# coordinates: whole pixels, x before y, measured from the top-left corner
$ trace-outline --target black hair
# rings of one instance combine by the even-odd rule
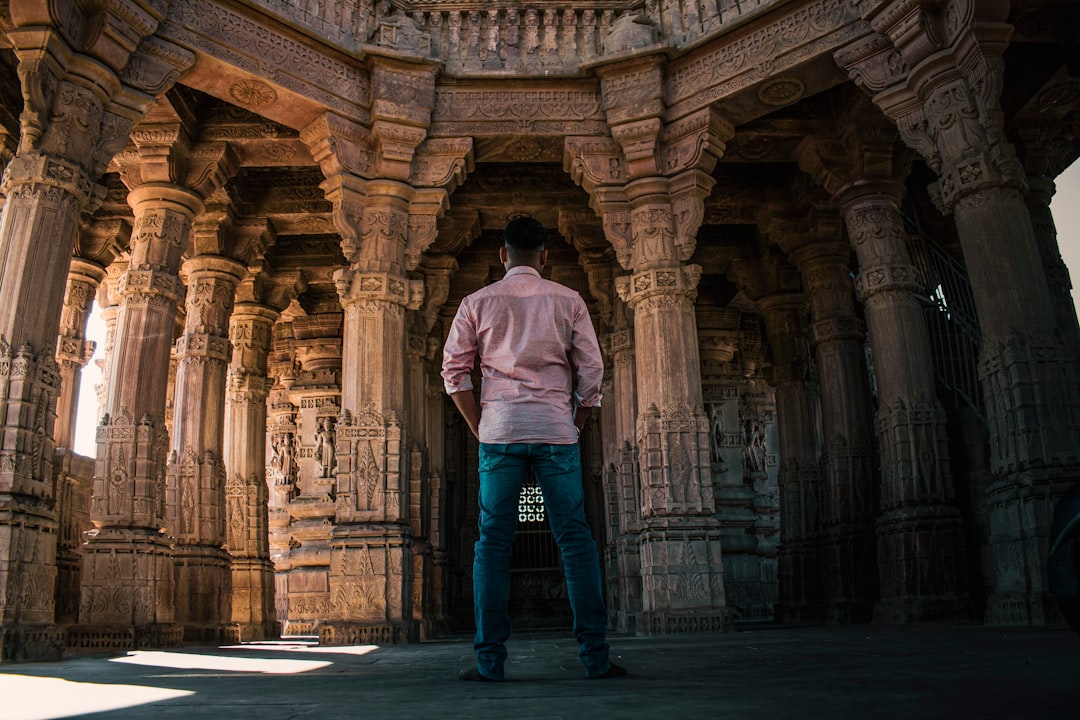
[[[504,231],[504,245],[509,249],[525,253],[536,253],[544,249],[546,238],[546,232],[542,224],[530,217],[518,217],[508,223]]]

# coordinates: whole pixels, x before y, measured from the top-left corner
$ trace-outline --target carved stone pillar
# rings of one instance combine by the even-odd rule
[[[633,274],[616,280],[618,294],[633,310],[637,391],[636,447],[642,515],[640,536],[643,632],[717,631],[727,624],[719,524],[715,517],[710,464],[709,423],[704,410],[694,304],[701,267],[688,264],[704,214],[704,202],[716,181],[709,175],[735,129],[710,107],[663,125],[663,62],[654,55],[598,67],[611,138],[566,138],[563,167],[589,194],[619,263]]]
[[[629,189],[635,264],[633,275],[616,279],[619,296],[633,309],[638,407],[642,409],[636,423],[642,517],[640,538],[643,630],[656,633],[723,628],[726,622],[719,524],[712,516],[715,511],[710,470],[709,424],[703,406],[694,301],[701,270],[697,265],[681,265],[675,246],[676,230],[666,183],[644,180]]]
[[[95,387],[98,405],[96,417],[99,421],[106,411],[109,379],[110,360],[115,347],[116,328],[121,297],[118,291],[121,280],[127,272],[127,262],[117,261],[109,265],[106,278],[99,287],[97,298],[101,319],[105,327],[105,342],[101,359],[95,361],[101,371],[101,383]]]
[[[98,286],[106,274],[104,268],[93,262],[77,257],[72,260],[61,317],[60,330],[57,346],[57,359],[60,369],[60,392],[57,402],[57,422],[54,435],[57,453],[54,457],[55,510],[58,522],[56,601],[56,622],[71,624],[77,620],[82,558],[82,532],[89,529],[89,509],[93,470],[92,461],[73,455],[74,438],[81,373],[94,351],[94,342],[85,340],[86,324]]]
[[[457,269],[457,262],[451,256],[440,255],[425,258],[418,269],[423,273],[425,292],[422,308],[410,314],[409,358],[410,424],[418,430],[413,442],[414,454],[423,451],[423,462],[414,462],[410,493],[410,521],[413,531],[413,617],[419,625],[421,639],[430,638],[445,627],[445,589],[447,585],[443,513],[445,502],[443,482],[445,455],[444,435],[445,413],[445,395],[439,375],[441,367],[441,344],[438,338],[441,333],[433,334],[440,311],[449,294],[451,277]]]
[[[422,286],[404,276],[404,254],[408,230],[408,187],[399,183],[374,181],[368,186],[358,234],[363,238],[362,259],[335,275],[344,312],[341,417],[337,425],[337,525],[331,543],[331,598],[335,598],[331,622],[324,624],[320,637],[334,644],[358,642],[400,642],[417,634],[412,615],[412,562],[409,550],[409,446],[407,429],[401,421],[406,408],[405,368],[401,360],[406,354],[406,309],[418,309]]]
[[[231,353],[228,335],[235,290],[246,269],[237,261],[220,256],[198,255],[184,263],[183,271],[187,278],[185,331],[177,342],[177,366],[171,451],[166,476],[166,498],[168,529],[175,540],[174,553],[176,608],[175,620],[183,625],[185,640],[199,642],[226,642],[238,640],[232,625],[230,557],[224,546],[226,540],[225,497],[226,472],[223,458],[226,375]]]
[[[865,183],[849,189],[838,197],[860,265],[855,287],[864,307],[878,393],[877,431],[881,455],[881,513],[877,522],[881,598],[874,617],[883,623],[961,618],[966,608],[966,553],[962,519],[958,509],[949,461],[944,409],[938,401],[921,297],[927,292],[909,254],[898,204],[902,189],[899,185]]]
[[[227,476],[224,495],[226,531],[226,546],[231,556],[232,622],[238,625],[241,641],[274,638],[280,634],[276,619],[274,591],[274,570],[270,558],[268,519],[269,490],[265,471],[266,461],[267,396],[272,382],[267,375],[268,356],[274,324],[279,315],[275,309],[255,302],[237,302],[229,322],[232,351],[225,411],[223,458]]]
[[[607,344],[612,363],[611,393],[604,396],[612,409],[613,427],[604,429],[606,435],[610,432],[614,440],[615,450],[609,470],[613,476],[606,491],[611,493],[618,531],[615,539],[618,576],[618,605],[615,618],[617,629],[621,632],[636,632],[640,627],[642,607],[642,572],[640,542],[642,515],[636,444],[637,398],[633,320],[625,303],[618,299],[614,304],[613,325]]]
[[[95,527],[85,549],[82,598],[76,644],[95,642],[117,645],[171,646],[180,644],[184,631],[174,621],[174,583],[171,538],[161,530],[166,526],[166,454],[169,440],[164,425],[165,393],[176,311],[184,290],[178,276],[182,253],[188,241],[192,220],[203,209],[200,197],[186,188],[161,184],[136,187],[128,196],[135,215],[129,266],[117,289],[121,297],[113,351],[109,360],[106,412],[98,429],[98,449],[91,514]]]
[[[777,425],[780,458],[779,481],[780,488],[779,605],[776,609],[777,617],[786,622],[820,621],[825,616],[821,565],[822,517],[824,499],[817,428],[819,424],[817,403],[810,376],[812,362],[806,300],[803,295],[783,293],[766,296],[759,301],[772,357],[772,383],[776,391]]]
[[[183,287],[179,277],[181,257],[190,245],[193,219],[203,211],[205,199],[235,170],[235,159],[226,145],[206,145],[192,151],[187,131],[164,103],[155,108],[158,122],[141,127],[132,134],[137,149],[123,153],[119,161],[134,216],[129,265],[119,284],[120,303],[113,352],[110,358],[106,413],[98,430],[98,448],[91,513],[94,525],[84,559],[82,608],[73,636],[76,644],[165,646],[178,644],[183,638],[182,626],[175,624],[173,541],[162,529],[170,525],[166,511],[166,478],[168,442],[164,416],[172,340]],[[194,443],[190,433],[184,436],[183,445]],[[192,323],[204,321],[197,311]],[[173,493],[172,502],[185,503]]]
[[[878,590],[874,527],[878,485],[875,469],[869,386],[863,349],[863,334],[856,314],[849,266],[850,248],[843,242],[825,240],[820,242],[808,241],[788,253],[802,275],[812,320],[812,336],[819,377],[823,435],[822,472],[822,571],[827,618],[836,622],[869,621]],[[826,227],[826,234],[839,236],[839,227]]]
[[[1045,577],[1046,536],[1055,499],[1080,478],[1080,366],[1080,361],[1054,329],[1057,317],[1032,219],[1022,194],[1024,173],[1006,136],[1000,98],[1004,71],[1003,54],[1014,28],[1006,23],[1008,4],[964,3],[959,10],[920,5],[914,12],[896,12],[898,3],[887,3],[864,10],[877,33],[842,50],[836,58],[896,124],[905,143],[921,154],[940,179],[930,188],[940,207],[953,215],[971,281],[982,337],[979,368],[989,428],[991,469],[994,476],[988,491],[992,588],[985,620],[998,624],[1046,622],[1048,600]],[[940,27],[950,27],[947,37],[939,35]]]
[[[877,431],[881,460],[881,513],[877,523],[881,597],[874,616],[885,623],[958,618],[966,612],[966,552],[962,517],[957,506],[949,459],[945,412],[937,398],[934,371],[924,316],[925,295],[929,292],[911,257],[899,205],[905,189],[896,179],[905,170],[894,149],[895,130],[868,99],[856,98],[848,102],[840,123],[844,130],[837,144],[808,138],[800,148],[799,165],[832,194],[841,209],[860,266],[855,288],[864,308],[878,397]]]
[[[1055,192],[1055,185],[1048,177],[1028,175],[1026,199],[1045,272],[1055,315],[1055,325],[1068,352],[1073,357],[1080,355],[1080,333],[1069,271],[1061,256],[1057,230],[1050,208],[1051,199]]]
[[[9,9],[7,45],[17,57],[24,104],[17,152],[5,169],[0,195],[6,197],[0,222],[0,408],[0,517],[0,649],[0,661],[58,657],[63,643],[62,633],[53,625],[57,521],[52,506],[53,419],[60,378],[54,352],[67,274],[80,212],[90,211],[103,192],[95,183],[116,151],[123,145],[133,122],[145,112],[153,97],[144,90],[163,91],[193,56],[162,41],[139,42],[154,31],[163,14],[155,11],[132,13],[124,2],[74,13],[66,6],[17,5]],[[65,39],[78,37],[78,50]],[[157,53],[165,47],[178,52]]]
[[[347,265],[334,274],[344,313],[341,412],[336,428],[336,525],[330,542],[330,618],[319,628],[322,643],[395,642],[416,638],[418,628],[413,616],[413,571],[409,494],[412,470],[418,469],[409,434],[424,430],[409,415],[410,406],[402,357],[407,357],[406,311],[419,309],[424,296],[423,281],[409,276],[436,235],[435,219],[446,207],[448,193],[461,181],[471,164],[471,139],[426,138],[435,99],[435,66],[378,56],[372,59],[372,122],[369,129],[328,113],[300,133],[327,178],[322,187],[332,205]]]
[[[54,447],[71,450],[73,446],[81,373],[94,351],[95,343],[86,340],[86,325],[98,287],[105,276],[105,270],[96,263],[77,257],[72,259],[60,322],[60,332],[57,344],[57,361],[60,368],[61,389],[57,402],[57,418],[54,435]]]

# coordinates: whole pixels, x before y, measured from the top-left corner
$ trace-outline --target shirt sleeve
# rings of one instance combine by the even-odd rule
[[[476,329],[471,317],[466,299],[459,307],[454,319],[443,349],[443,363],[441,375],[444,380],[444,386],[447,393],[452,394],[473,389],[471,374],[474,366],[477,349]]]
[[[602,396],[600,390],[604,369],[603,360],[593,325],[584,301],[579,297],[573,325],[572,342],[572,360],[577,371],[578,385],[574,394],[576,403],[582,407],[600,407]]]

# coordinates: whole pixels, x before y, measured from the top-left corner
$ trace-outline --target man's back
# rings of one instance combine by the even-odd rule
[[[573,444],[578,436],[573,424],[574,395],[572,385],[574,369],[578,372],[580,403],[587,406],[598,405],[603,363],[585,302],[576,291],[543,278],[531,267],[513,267],[504,279],[465,297],[445,345],[443,375],[449,392],[463,390],[476,353],[480,354],[482,375],[480,441],[491,443],[534,443]]]

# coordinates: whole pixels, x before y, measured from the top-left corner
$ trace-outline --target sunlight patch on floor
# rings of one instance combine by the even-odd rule
[[[304,643],[288,641],[256,641],[239,645],[223,646],[219,649],[238,650],[256,650],[286,652],[316,653],[353,655],[357,656],[365,655],[380,648],[375,645],[339,646],[321,646],[314,643]]]
[[[123,657],[113,658],[109,661],[135,665],[178,669],[277,674],[294,674],[308,672],[326,667],[333,663],[327,661],[234,657],[158,651],[134,651]]]
[[[50,720],[92,713],[116,710],[193,695],[193,691],[133,685],[76,682],[58,678],[0,674],[0,716],[7,720]]]

